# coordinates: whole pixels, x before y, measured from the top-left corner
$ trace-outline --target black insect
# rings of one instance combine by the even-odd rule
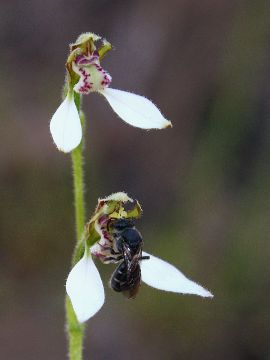
[[[138,230],[135,227],[134,220],[121,218],[122,219],[113,219],[109,225],[111,230],[114,235],[115,243],[115,247],[117,251],[113,251],[112,256],[121,257],[121,262],[113,273],[110,281],[110,285],[112,289],[118,292],[121,292],[129,298],[134,298],[138,292],[141,281],[141,276],[140,261],[143,260],[149,259],[149,256],[142,256],[142,250],[143,242],[142,237]]]

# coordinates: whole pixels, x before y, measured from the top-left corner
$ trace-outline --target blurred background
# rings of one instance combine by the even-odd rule
[[[1,1],[0,22],[0,57],[1,85],[0,89],[1,129],[0,175],[1,185],[0,220],[0,331],[1,359],[16,360],[59,360],[67,357],[64,323],[64,285],[69,269],[75,239],[70,156],[57,151],[51,139],[48,126],[50,118],[60,103],[69,43],[74,41],[81,32],[92,31],[106,37],[116,48],[103,60],[103,66],[113,77],[112,87],[132,91],[152,99],[173,123],[173,129],[146,132],[129,126],[117,118],[103,98],[95,94],[83,98],[87,120],[87,144],[85,153],[87,213],[90,218],[99,197],[123,190],[141,202],[145,214],[137,225],[143,235],[146,250],[175,264],[189,277],[210,289],[216,295],[213,300],[161,292],[143,285],[136,300],[129,301],[106,286],[114,267],[98,265],[106,287],[106,303],[100,312],[89,321],[85,344],[85,358],[97,360],[178,359],[270,359],[270,281],[269,201],[270,191],[269,152],[270,146],[270,1],[204,0],[141,0],[15,1]]]

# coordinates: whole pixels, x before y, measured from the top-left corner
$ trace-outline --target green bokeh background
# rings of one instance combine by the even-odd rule
[[[9,360],[55,360],[67,358],[64,330],[64,288],[75,238],[70,157],[55,150],[48,129],[49,119],[59,104],[68,45],[83,31],[92,31],[106,37],[116,48],[104,59],[103,66],[113,77],[112,87],[135,92],[151,98],[174,125],[173,129],[147,132],[130,127],[117,118],[103,98],[95,94],[84,98],[84,107],[87,119],[86,174],[87,214],[91,215],[98,197],[123,190],[143,204],[144,216],[137,225],[144,237],[146,250],[173,263],[187,275],[210,289],[215,295],[213,300],[160,292],[143,285],[136,300],[128,301],[106,287],[114,266],[99,267],[106,289],[106,303],[100,312],[89,321],[85,347],[86,359],[104,360],[141,359],[236,359],[253,360],[270,359],[269,335],[270,331],[270,256],[269,216],[270,180],[269,161],[270,139],[270,3],[266,1],[236,1],[138,0],[18,1],[1,2],[0,20],[1,68],[0,105],[1,162],[0,253],[0,358]]]

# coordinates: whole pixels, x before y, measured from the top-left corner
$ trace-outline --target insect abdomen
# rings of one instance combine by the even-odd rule
[[[125,262],[122,262],[116,269],[113,274],[111,278],[110,284],[112,289],[117,292],[127,292],[126,296],[130,297],[134,297],[140,284],[141,274],[140,267],[138,263],[131,273],[128,271],[127,266]]]

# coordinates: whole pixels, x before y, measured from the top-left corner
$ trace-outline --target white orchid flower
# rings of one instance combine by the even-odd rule
[[[141,215],[142,209],[138,201],[131,199],[125,192],[118,192],[99,200],[94,214],[86,226],[85,239],[90,239],[90,244],[85,240],[85,246],[87,250],[82,258],[73,268],[68,276],[66,284],[66,289],[71,301],[79,322],[83,322],[87,320],[100,310],[105,300],[103,284],[98,271],[91,256],[97,257],[103,264],[116,263],[120,262],[116,255],[113,259],[112,255],[118,251],[116,244],[114,229],[109,226],[117,219],[138,219]],[[179,270],[169,263],[143,251],[142,254],[143,259],[139,261],[141,272],[141,280],[146,284],[157,289],[167,291],[184,294],[192,294],[204,297],[214,297],[211,293],[200,285],[189,279]],[[122,257],[120,261],[124,261]]]
[[[82,130],[78,112],[75,105],[73,91],[79,94],[88,94],[92,92],[96,92],[104,96],[116,114],[127,123],[133,126],[143,129],[161,129],[173,126],[171,122],[165,119],[158,108],[149,100],[142,96],[134,94],[130,92],[109,88],[112,78],[100,65],[100,61],[106,52],[111,49],[111,45],[105,39],[101,48],[97,50],[93,43],[101,38],[91,33],[81,35],[75,44],[71,45],[71,53],[67,62],[67,68],[69,72],[70,79],[69,88],[69,94],[59,107],[51,119],[50,130],[54,141],[59,150],[66,152],[70,152],[78,146],[82,138]]]
[[[104,294],[104,290],[99,273],[92,259],[91,255],[85,255],[74,267],[68,276],[66,284],[66,289],[72,303],[75,312],[79,322],[85,322],[99,311],[103,304],[105,299]],[[143,251],[143,256],[149,256],[150,259],[140,261],[141,273],[141,279],[146,284],[157,289],[176,293],[197,295],[203,297],[214,297],[211,293],[200,285],[189,279],[179,270],[174,266],[167,262]]]

